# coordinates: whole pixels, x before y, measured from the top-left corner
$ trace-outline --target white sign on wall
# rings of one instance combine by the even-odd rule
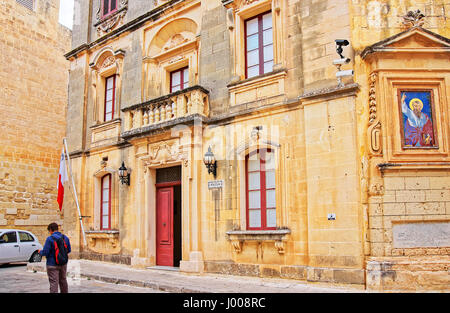
[[[224,181],[222,180],[215,180],[213,181],[208,181],[208,189],[219,189],[223,188]]]

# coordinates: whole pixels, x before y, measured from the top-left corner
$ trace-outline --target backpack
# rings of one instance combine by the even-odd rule
[[[63,265],[67,264],[68,260],[68,255],[67,251],[68,249],[64,239],[64,235],[62,235],[59,239],[55,239],[54,241],[55,255],[56,264],[59,265]]]

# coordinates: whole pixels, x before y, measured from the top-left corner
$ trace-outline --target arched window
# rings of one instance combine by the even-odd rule
[[[246,156],[246,202],[247,224],[247,230],[253,230],[276,229],[276,204],[275,193],[276,189],[275,176],[275,154],[273,150],[267,149],[259,149]]]
[[[108,175],[103,176],[101,180],[101,206],[100,223],[100,227],[102,230],[106,230],[111,229],[111,174],[106,174]]]

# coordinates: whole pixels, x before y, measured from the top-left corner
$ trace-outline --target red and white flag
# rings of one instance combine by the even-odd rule
[[[58,202],[60,211],[62,210],[63,201],[64,195],[64,183],[69,180],[68,179],[67,170],[66,171],[65,157],[64,148],[63,148],[61,153],[60,164],[58,182],[57,188],[58,192],[57,201]]]

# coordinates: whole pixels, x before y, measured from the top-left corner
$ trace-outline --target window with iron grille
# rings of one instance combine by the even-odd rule
[[[181,181],[181,166],[174,166],[176,167],[171,167],[159,169],[156,170],[156,182],[157,184],[164,183]]]
[[[16,0],[16,2],[22,5],[31,10],[34,10],[34,0]]]

